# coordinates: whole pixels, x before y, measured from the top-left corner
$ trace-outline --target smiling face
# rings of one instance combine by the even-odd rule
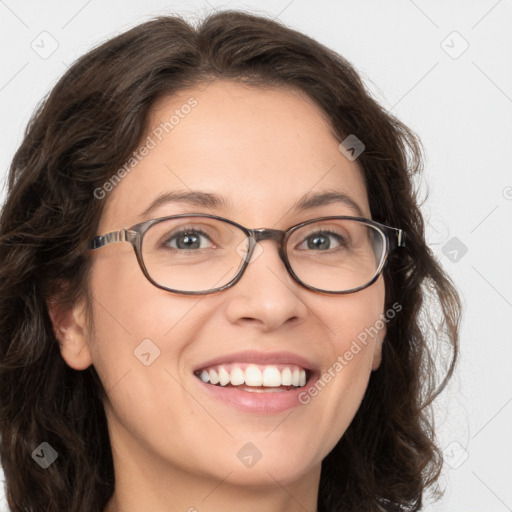
[[[79,370],[94,364],[108,394],[106,409],[118,481],[129,482],[129,474],[145,479],[148,487],[168,485],[170,474],[184,486],[173,494],[178,500],[187,493],[186,477],[206,480],[236,485],[292,485],[298,480],[318,485],[321,461],[343,435],[360,405],[371,371],[379,365],[384,328],[349,359],[344,356],[364,329],[373,326],[383,313],[385,289],[382,277],[365,290],[346,295],[327,295],[303,288],[287,273],[274,240],[260,241],[261,252],[248,266],[241,280],[231,288],[210,295],[196,296],[170,293],[154,286],[143,276],[130,243],[114,243],[91,252],[92,264],[90,288],[93,299],[94,333],[86,330],[83,310],[76,306],[74,318],[82,328],[68,334],[62,345],[62,355],[70,366]],[[220,81],[161,100],[152,111],[150,131],[171,120],[172,128],[148,133],[156,143],[111,192],[97,232],[102,234],[154,218],[183,213],[204,213],[222,216],[249,228],[284,229],[317,216],[358,215],[349,201],[337,201],[300,211],[291,208],[306,195],[337,191],[357,204],[363,216],[371,218],[363,176],[356,162],[344,158],[321,110],[303,94],[285,89],[264,89]],[[305,404],[299,400],[297,390],[263,393],[236,391],[238,398],[230,401],[227,389],[202,382],[199,369],[212,369],[212,363],[232,363],[224,369],[245,369],[251,360],[240,353],[250,351],[268,359],[252,360],[261,370],[274,365],[279,370],[310,369],[304,390],[330,369],[331,379]],[[223,197],[223,205],[196,205],[183,202],[159,203],[146,217],[141,214],[161,193],[199,191]],[[190,98],[198,102],[192,108],[183,107]],[[274,368],[266,372],[276,376]]]

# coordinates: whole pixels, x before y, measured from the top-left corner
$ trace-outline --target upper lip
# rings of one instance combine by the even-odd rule
[[[318,367],[315,363],[295,353],[282,351],[278,352],[264,352],[249,350],[227,354],[208,360],[202,363],[195,368],[193,372],[215,365],[226,363],[243,362],[266,365],[269,364],[291,364],[299,366],[310,371],[317,371]]]

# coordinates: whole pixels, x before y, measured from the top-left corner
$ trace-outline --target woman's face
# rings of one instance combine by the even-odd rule
[[[363,291],[345,295],[327,295],[303,288],[291,278],[278,255],[276,241],[265,240],[240,281],[231,288],[210,295],[190,296],[170,293],[151,284],[142,273],[130,243],[114,243],[90,253],[93,263],[90,283],[95,331],[84,331],[84,349],[62,352],[69,365],[81,370],[93,363],[108,393],[106,409],[115,461],[134,471],[153,472],[154,479],[173,472],[245,485],[281,482],[282,486],[312,474],[319,479],[320,463],[344,433],[359,407],[372,369],[378,368],[384,330],[354,345],[360,334],[377,323],[383,313],[385,288],[382,277]],[[335,190],[349,197],[369,219],[370,211],[363,177],[356,161],[349,161],[341,152],[320,109],[299,92],[256,88],[219,81],[204,87],[193,88],[159,102],[152,113],[148,135],[156,142],[110,193],[98,230],[99,235],[154,218],[183,213],[202,213],[219,215],[251,228],[283,229],[315,217],[338,215],[359,215],[347,201],[337,201],[296,212],[291,206],[305,196]],[[318,378],[330,371],[331,378],[314,394],[304,393],[313,383],[307,382],[300,397],[296,390],[259,393],[238,390],[238,403],[229,400],[231,390],[202,382],[195,372],[212,361],[238,363],[243,367],[252,362],[267,365],[303,362]],[[221,207],[176,202],[160,204],[146,216],[141,215],[159,194],[170,192],[202,191],[225,199]],[[242,353],[250,351],[263,359],[252,360]]]

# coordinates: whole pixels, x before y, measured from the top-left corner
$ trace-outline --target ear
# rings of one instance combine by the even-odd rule
[[[92,363],[92,358],[88,343],[89,339],[89,334],[87,326],[86,305],[86,297],[82,298],[78,303],[71,307],[66,308],[62,306],[52,297],[46,302],[54,333],[59,343],[61,354],[67,365],[76,370],[83,370],[89,367]]]

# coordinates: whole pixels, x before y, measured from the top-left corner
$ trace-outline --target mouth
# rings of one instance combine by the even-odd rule
[[[312,377],[313,371],[294,364],[279,364],[259,365],[251,363],[237,362],[218,364],[196,370],[193,374],[205,384],[212,386],[224,388],[233,388],[247,392],[266,393],[291,391],[305,387]]]
[[[224,355],[204,362],[193,370],[193,378],[201,392],[216,406],[233,408],[239,412],[266,415],[277,414],[298,407],[303,407],[305,403],[301,398],[307,386],[313,385],[320,377],[320,365],[292,352],[265,352],[249,350]]]

